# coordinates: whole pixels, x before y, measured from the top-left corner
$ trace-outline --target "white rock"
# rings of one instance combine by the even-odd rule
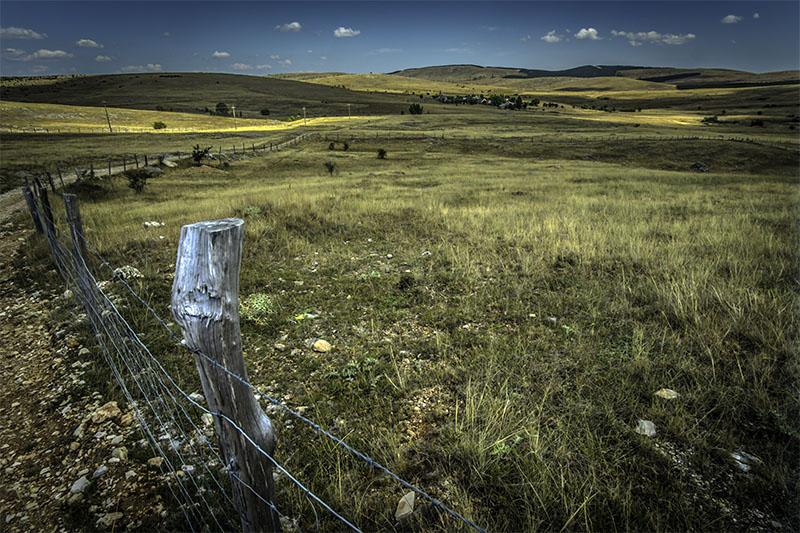
[[[125,479],[129,479],[135,477],[136,475],[136,473],[132,470],[130,470],[125,473]]]
[[[100,465],[95,471],[92,476],[93,479],[99,477],[104,474],[108,471],[108,467],[104,465]]]
[[[74,482],[70,490],[71,494],[81,493],[89,486],[90,482],[84,475]]]
[[[399,500],[395,514],[396,520],[400,520],[412,514],[414,510],[415,493],[413,491],[407,493]]]
[[[637,433],[651,437],[656,436],[656,426],[652,421],[640,419],[635,430]]]
[[[111,454],[112,458],[116,458],[120,460],[121,461],[126,461],[127,459],[127,448],[123,446],[124,447],[118,447],[113,449]]]
[[[205,401],[205,399],[203,395],[198,393],[192,393],[188,395],[190,399],[195,402],[200,403]]]
[[[210,413],[204,413],[201,417],[201,419],[206,426],[210,426],[213,425],[213,415]]]
[[[740,450],[736,452],[731,453],[731,457],[734,459],[736,466],[740,469],[745,472],[749,472],[754,466],[760,465],[762,461],[759,458]]]
[[[653,394],[659,397],[664,399],[671,400],[679,398],[679,393],[671,389],[663,388]]]

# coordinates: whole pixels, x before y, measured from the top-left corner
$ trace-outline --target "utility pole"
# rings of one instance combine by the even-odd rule
[[[235,105],[232,104],[232,110],[234,125],[234,129],[236,129],[236,118]]]
[[[304,125],[305,127],[306,123],[306,109],[305,107],[301,108],[303,109]]]
[[[348,118],[351,118],[351,104],[348,103],[347,105],[348,109]]]
[[[106,105],[106,101],[104,100],[103,99],[102,103],[104,107],[105,112],[108,124],[110,134],[114,132],[110,123],[110,120]]]

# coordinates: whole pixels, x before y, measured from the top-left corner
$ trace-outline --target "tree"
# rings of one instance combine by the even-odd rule
[[[167,127],[165,123],[161,121],[155,121],[153,125],[153,128],[156,129],[164,129]]]
[[[521,96],[517,96],[516,101],[515,99],[515,104],[514,106],[516,110],[522,109],[523,105],[522,101]]]
[[[260,114],[263,116],[267,116],[270,114],[269,109],[265,108],[264,108],[260,110]]]
[[[219,102],[216,106],[216,114],[222,116],[231,116],[230,110],[229,109],[227,105],[223,102]]]
[[[380,159],[385,159],[387,154],[386,150],[382,148],[381,148],[377,150],[377,158]]]
[[[203,159],[208,156],[208,155],[212,147],[200,148],[199,143],[193,147],[192,158],[196,164],[200,164]]]
[[[423,106],[417,103],[412,103],[409,107],[409,113],[412,115],[419,115],[423,113]]]

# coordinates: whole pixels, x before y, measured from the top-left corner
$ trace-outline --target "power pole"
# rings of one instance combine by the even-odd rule
[[[103,99],[102,103],[104,107],[105,112],[108,124],[110,134],[114,132],[110,123],[110,120],[106,105],[106,101],[104,100]]]
[[[235,105],[232,105],[232,109],[234,124],[234,129],[236,129],[236,120]]]
[[[303,109],[304,125],[305,127],[306,123],[306,109],[305,107],[301,108]]]

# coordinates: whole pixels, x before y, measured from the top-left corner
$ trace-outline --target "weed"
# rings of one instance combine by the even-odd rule
[[[326,161],[324,164],[325,169],[327,170],[330,176],[333,176],[334,172],[336,169],[336,163],[331,161]]]
[[[267,317],[275,312],[275,307],[271,297],[262,293],[256,293],[248,295],[240,304],[240,317],[244,320],[250,321],[256,323],[260,323]]]
[[[380,147],[377,151],[377,158],[380,159],[385,159],[387,154],[387,152],[385,149],[381,148]]]
[[[132,169],[126,171],[124,174],[128,181],[128,187],[132,189],[137,193],[142,193],[150,176],[149,172],[143,169]]]

